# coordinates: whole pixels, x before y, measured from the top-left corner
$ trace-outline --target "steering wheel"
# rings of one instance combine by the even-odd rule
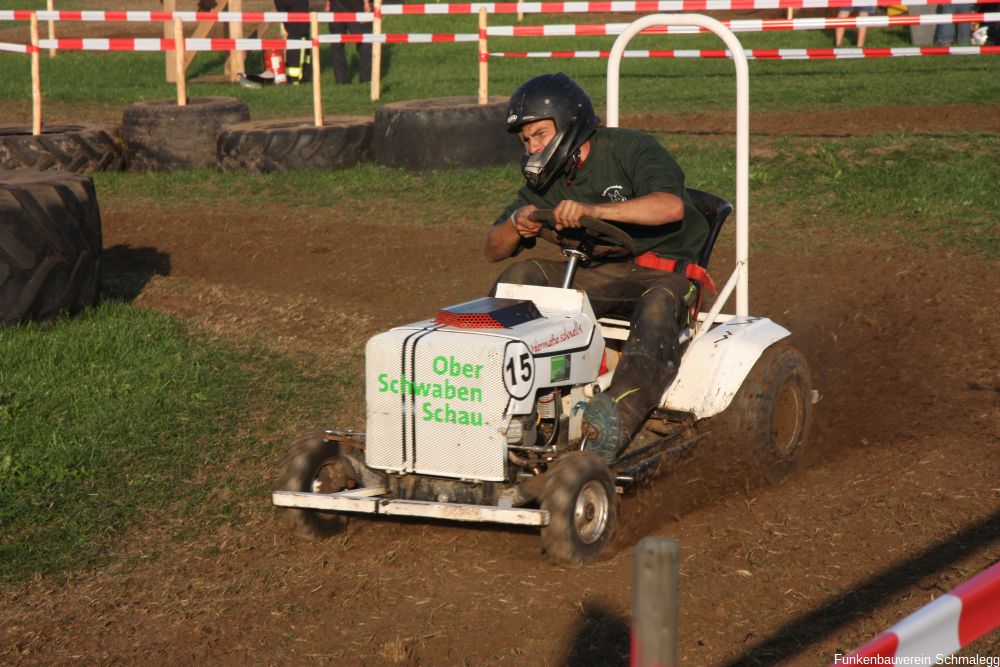
[[[583,253],[585,260],[598,259],[621,259],[634,255],[634,241],[630,235],[619,227],[599,219],[583,215],[580,228],[565,228],[559,231],[544,226],[539,234],[541,238],[557,245],[562,249]],[[552,220],[553,214],[551,209],[536,209],[529,217],[536,222],[548,222]],[[602,235],[612,239],[619,245],[602,245],[597,243]]]

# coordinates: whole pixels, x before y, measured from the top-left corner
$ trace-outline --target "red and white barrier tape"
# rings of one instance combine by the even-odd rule
[[[459,34],[416,33],[406,34],[397,34],[385,33],[376,35],[368,33],[361,34],[323,35],[318,36],[319,43],[386,43],[390,44],[401,43],[445,43],[476,42],[480,40],[480,35],[475,33]]]
[[[39,40],[39,48],[44,49],[99,51],[174,51],[174,40],[170,38],[60,38]],[[185,38],[184,45],[185,51],[261,51],[311,48],[313,44],[312,39],[237,39],[215,38]],[[331,34],[318,36],[316,44],[339,43],[443,43],[474,42],[479,40],[478,34],[457,35],[451,34]],[[24,47],[7,49],[23,52]]]
[[[765,60],[816,60],[926,56],[1000,54],[1000,46],[971,46],[967,47],[910,47],[888,48],[764,49],[746,49],[745,54],[748,59]],[[694,58],[719,59],[731,57],[728,50],[625,50],[623,56],[627,58]],[[540,51],[538,52],[490,52],[489,57],[526,58],[608,58],[611,51]]]
[[[874,28],[932,24],[987,22],[1000,21],[1000,13],[938,14],[833,18],[767,19],[720,21],[734,32],[753,32],[795,30],[823,30],[841,27],[845,28],[864,27]],[[498,37],[603,36],[619,35],[631,24],[625,23],[609,23],[605,24],[565,24],[530,26],[496,26],[487,28],[486,35]],[[691,34],[709,31],[693,26],[659,26],[645,30],[641,34]]]
[[[943,664],[936,661],[941,657],[955,653],[981,636],[1000,626],[1000,563],[997,563],[904,619],[847,657],[837,656],[833,665],[870,664],[904,664],[903,660],[910,659],[905,664]],[[915,661],[924,658],[924,663]],[[876,663],[877,659],[886,659]]]
[[[490,14],[575,13],[629,13],[767,10],[806,8],[837,8],[904,5],[911,6],[950,4],[963,5],[974,4],[979,0],[613,0],[613,1],[494,3],[391,4],[382,7],[380,15],[413,15],[476,14],[482,7]],[[182,12],[130,11],[0,10],[0,21],[27,21],[34,12],[40,21],[131,21],[140,22],[181,20],[187,22],[209,21],[220,22],[310,22],[310,14],[301,12]],[[374,15],[369,12],[347,13],[331,12],[318,12],[318,22],[370,22]]]
[[[317,44],[338,43],[457,43],[478,41],[487,35],[496,37],[547,36],[587,36],[620,34],[628,24],[517,26],[488,28],[484,33],[341,34],[325,34],[318,37]],[[878,23],[872,23],[869,18],[778,20],[772,22],[783,24],[798,23],[797,29],[828,29],[834,27],[905,25],[920,23],[1000,22],[1000,12],[993,13],[926,15],[899,18],[912,19],[905,22],[895,22],[889,17],[876,17]],[[173,51],[173,40],[168,38],[64,38],[39,40],[42,49],[102,51]],[[312,47],[312,40],[197,38],[185,38],[185,49],[189,51],[249,51]],[[840,50],[836,56],[826,55],[829,49],[773,50],[780,55],[751,55],[748,50],[748,57],[782,59],[883,57],[902,55],[944,55],[937,53],[912,53],[913,49],[893,49],[900,53],[858,54],[850,49]],[[626,51],[626,57],[722,58],[724,51],[653,50],[649,51]],[[607,57],[607,51],[521,52],[491,53],[493,57],[573,57],[586,58]],[[731,21],[735,30],[751,31],[755,28],[767,30],[769,21]],[[679,32],[690,33],[698,29],[670,26],[645,31],[651,34]],[[24,45],[0,45],[2,51],[27,52]],[[962,51],[961,55],[978,54]]]
[[[0,51],[3,51],[19,53],[32,53],[32,46],[20,44],[0,42]]]
[[[484,7],[490,14],[530,13],[628,13],[726,11],[762,9],[811,8],[882,6],[905,5],[974,4],[977,0],[634,0],[618,0],[598,2],[542,2],[502,3],[436,4],[416,4],[386,5],[382,7],[382,15],[395,14],[409,15],[420,14],[461,14],[478,13],[480,7]]]
[[[61,38],[59,39],[39,39],[39,48],[44,49],[99,51],[174,51],[174,40],[169,38]],[[209,38],[201,39],[187,38],[185,42],[185,50],[190,51],[231,51],[284,50],[288,48],[311,48],[312,40],[254,39],[215,39]]]
[[[195,22],[204,21],[228,23],[234,22],[257,23],[307,23],[311,21],[311,14],[303,12],[198,12],[187,11],[167,12],[146,11],[62,10],[39,10],[35,12],[28,10],[0,10],[0,20],[25,21],[30,19],[32,13],[36,13],[39,21],[81,21],[104,22],[165,22],[172,21],[176,18],[184,22]],[[373,17],[372,12],[317,12],[317,20],[322,23],[335,22],[371,22]]]
[[[948,47],[843,48],[781,49],[746,49],[747,59],[768,60],[852,59],[938,55],[984,55],[1000,53],[1000,46],[954,46]],[[39,40],[39,49],[98,51],[174,51],[174,40],[170,38],[60,38]],[[261,51],[311,48],[314,44],[312,39],[257,39],[185,38],[185,51]],[[478,41],[479,34],[370,34],[320,34],[315,45],[331,43],[468,43]],[[712,49],[652,49],[648,50],[626,50],[623,55],[627,58],[687,58],[720,59],[731,57],[728,50]],[[501,58],[608,58],[610,50],[578,50],[571,51],[489,52],[488,57]],[[30,53],[30,45],[6,44],[0,43],[0,51]]]

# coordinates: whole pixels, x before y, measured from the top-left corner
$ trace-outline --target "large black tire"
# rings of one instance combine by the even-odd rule
[[[125,147],[127,167],[131,171],[143,171],[168,172],[186,169],[217,166],[217,141],[222,131],[230,126],[248,121],[250,116],[246,103],[236,98],[220,97],[189,98],[186,106],[178,106],[175,100],[146,101],[127,106],[123,112],[121,131]]]
[[[549,524],[541,529],[542,549],[550,562],[561,565],[583,565],[595,559],[609,543],[616,525],[618,501],[616,494],[614,478],[606,462],[600,457],[590,452],[581,451],[570,453],[560,458],[551,472],[542,497],[541,508],[550,512]]]
[[[61,124],[44,126],[41,135],[33,135],[30,127],[9,125],[0,126],[0,169],[26,169],[67,171],[87,174],[102,171],[121,171],[124,167],[124,150],[121,142],[103,127],[94,125]]]
[[[95,303],[98,297],[102,241],[100,211],[91,177],[65,172],[47,172],[31,170],[0,170],[0,326],[28,319],[49,320],[63,313],[74,314]]]
[[[375,111],[374,146],[376,163],[385,166],[420,171],[456,167],[484,167],[516,163],[522,152],[518,141],[506,131],[507,98],[492,97],[486,105],[479,105],[476,97],[452,97],[446,98],[405,101],[384,105]]]
[[[802,354],[788,345],[780,343],[769,347],[756,362],[726,412],[737,437],[748,442],[760,473],[770,483],[779,483],[794,470],[807,444],[811,428],[813,406],[811,401],[812,385],[808,366]]]
[[[333,170],[347,168],[372,159],[372,133],[373,121],[369,118],[357,117],[325,118],[323,127],[316,127],[311,120],[272,120],[241,123],[223,130],[218,141],[218,161],[223,171],[251,171],[259,173],[280,172],[296,170]]]
[[[276,483],[276,490],[323,493],[334,493],[359,486],[361,477],[355,469],[350,458],[343,451],[344,447],[341,443],[330,440],[322,430],[304,432],[292,444],[282,464],[281,474]],[[296,535],[305,539],[321,539],[337,533],[346,527],[347,517],[340,513],[298,508],[280,508],[279,513],[286,526]]]

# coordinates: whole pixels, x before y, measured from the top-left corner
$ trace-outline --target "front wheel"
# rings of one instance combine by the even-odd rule
[[[343,451],[341,443],[329,440],[324,431],[311,431],[303,434],[293,442],[283,462],[281,474],[276,484],[276,490],[317,493],[335,493],[359,487],[359,476]],[[279,514],[284,522],[293,533],[306,539],[318,539],[330,536],[342,530],[346,526],[347,518],[340,513],[300,508],[279,508]]]
[[[559,459],[550,475],[542,497],[541,508],[548,511],[550,516],[549,524],[541,529],[542,550],[551,562],[562,565],[582,565],[594,560],[609,543],[617,520],[617,500],[613,475],[603,459],[591,452],[572,452]]]

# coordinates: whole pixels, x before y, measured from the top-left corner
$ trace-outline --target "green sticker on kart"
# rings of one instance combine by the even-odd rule
[[[571,355],[558,355],[551,358],[550,377],[551,382],[561,382],[569,379],[571,370]]]

